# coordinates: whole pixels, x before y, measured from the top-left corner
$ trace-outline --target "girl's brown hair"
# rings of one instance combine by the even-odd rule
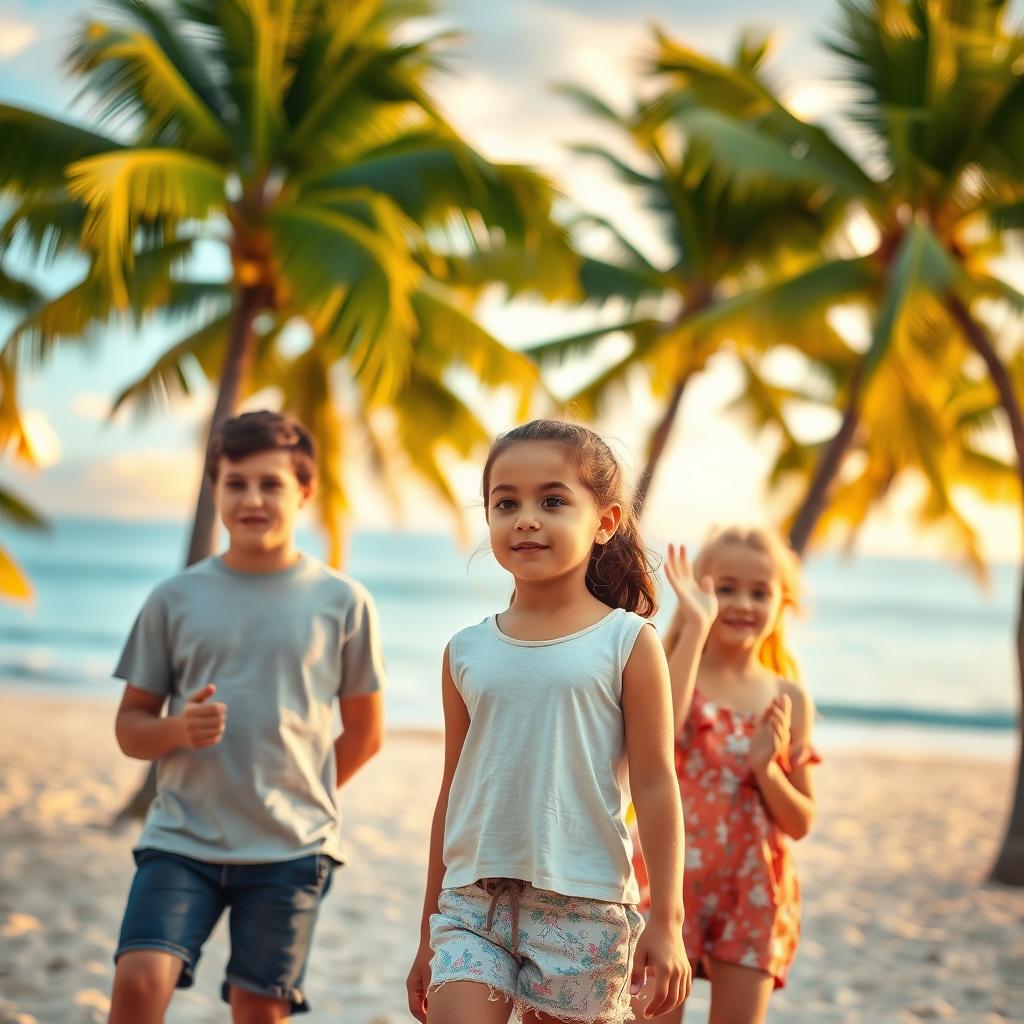
[[[714,530],[692,565],[694,577],[698,579],[705,575],[710,575],[715,551],[728,544],[744,546],[768,555],[773,564],[781,590],[781,603],[772,631],[764,640],[758,654],[760,662],[779,677],[797,681],[800,675],[798,665],[786,642],[784,617],[787,609],[800,609],[800,562],[792,550],[775,532],[758,527],[730,526]]]
[[[581,481],[591,494],[600,509],[615,503],[622,508],[622,516],[617,530],[605,544],[594,543],[586,573],[586,586],[593,596],[612,607],[620,607],[649,618],[657,611],[654,563],[640,536],[633,498],[628,492],[620,464],[606,442],[593,431],[574,423],[542,419],[532,421],[498,436],[491,447],[482,473],[482,494],[487,508],[491,470],[497,457],[514,444],[532,441],[550,442],[563,445]]]

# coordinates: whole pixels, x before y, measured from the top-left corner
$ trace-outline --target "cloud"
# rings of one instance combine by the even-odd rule
[[[26,482],[33,505],[47,514],[85,515],[124,519],[182,518],[190,514],[200,480],[201,458],[197,449],[177,449],[149,448],[97,459],[82,458],[71,460],[40,473],[20,473]]]
[[[78,417],[89,421],[104,422],[108,419],[111,408],[111,401],[109,396],[94,392],[80,392],[71,399],[70,410]]]
[[[36,40],[39,34],[38,27],[25,22],[14,22],[0,20],[0,61],[14,58],[29,48]]]

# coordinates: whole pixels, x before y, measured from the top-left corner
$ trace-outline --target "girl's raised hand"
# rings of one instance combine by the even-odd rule
[[[698,624],[704,628],[709,628],[717,615],[718,607],[711,576],[703,576],[699,582],[695,580],[684,545],[669,544],[665,564],[666,577],[677,597],[678,605],[676,614],[681,615],[689,622]]]
[[[764,713],[754,732],[750,750],[751,767],[755,774],[764,771],[773,762],[788,751],[790,740],[792,699],[786,694],[778,694]]]

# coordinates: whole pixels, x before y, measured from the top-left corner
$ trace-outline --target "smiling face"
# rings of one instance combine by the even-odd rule
[[[297,515],[308,499],[312,489],[297,479],[291,454],[280,449],[250,455],[236,462],[220,457],[215,489],[215,500],[223,522],[230,536],[231,547],[238,550],[267,552],[293,543]]]
[[[499,563],[519,580],[538,582],[563,576],[588,564],[594,543],[605,543],[614,533],[621,516],[618,504],[599,509],[591,492],[583,483],[561,443],[541,441],[521,441],[511,445],[494,459],[488,476],[487,515],[492,549]]]
[[[782,605],[782,585],[773,558],[766,552],[739,542],[723,542],[713,551],[707,569],[713,579],[718,602],[718,615],[711,629],[709,641],[725,647],[757,650],[775,627]]]

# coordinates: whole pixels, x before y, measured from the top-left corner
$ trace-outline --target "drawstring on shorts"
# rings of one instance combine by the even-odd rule
[[[488,932],[493,931],[493,921],[497,905],[502,895],[507,895],[509,904],[511,919],[511,945],[510,952],[513,956],[517,956],[518,941],[519,899],[526,887],[526,883],[522,880],[509,878],[490,878],[480,880],[477,884],[487,893],[491,896],[485,927]]]

